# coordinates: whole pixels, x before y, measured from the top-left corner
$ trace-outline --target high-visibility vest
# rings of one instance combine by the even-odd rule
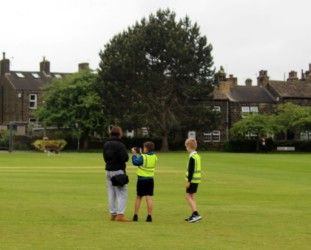
[[[154,154],[150,155],[146,154],[142,154],[143,160],[143,164],[142,166],[138,166],[137,171],[137,175],[143,177],[153,177],[154,175],[155,169],[157,162],[157,156]]]
[[[198,153],[196,153],[192,155],[191,154],[190,158],[193,158],[195,163],[195,166],[193,176],[191,182],[192,183],[200,183],[201,181],[201,158]],[[187,169],[186,176],[186,180],[188,180],[188,171]]]

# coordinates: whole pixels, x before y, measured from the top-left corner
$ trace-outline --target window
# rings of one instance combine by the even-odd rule
[[[219,106],[214,106],[213,109],[214,112],[221,112],[221,107]]]
[[[220,138],[221,140],[220,135],[221,135],[220,131],[216,130],[213,130],[215,131],[203,133],[203,139],[205,143],[210,142],[220,142]]]
[[[34,124],[38,123],[37,122],[37,119],[35,118],[30,118],[29,121],[29,123]]]
[[[242,106],[241,110],[242,108],[242,113],[249,113],[250,112],[250,108],[247,106]]]
[[[58,79],[61,79],[63,77],[59,74],[55,74],[54,76]]]
[[[212,140],[212,133],[203,133],[203,138],[204,142],[211,142]]]
[[[29,108],[32,109],[37,109],[37,95],[35,94],[30,94],[29,97]]]
[[[39,79],[40,77],[41,76],[37,73],[32,73],[32,75],[35,79]]]
[[[220,131],[213,131],[212,134],[212,141],[215,142],[220,142]]]
[[[126,137],[131,138],[135,137],[134,136],[134,130],[126,130]]]
[[[258,107],[257,106],[253,106],[251,107],[250,108],[250,112],[253,113],[258,113]]]
[[[24,74],[19,72],[17,72],[16,75],[20,78],[25,78]]]
[[[257,106],[243,106],[241,107],[242,117],[244,117],[249,114],[253,114],[256,113],[256,115],[259,111]]]
[[[141,128],[142,130],[142,136],[147,137],[149,134],[148,128],[147,127],[143,127]]]
[[[258,137],[257,133],[252,133],[250,132],[246,134],[245,137],[249,139],[256,139]]]
[[[300,135],[300,140],[303,141],[310,141],[311,139],[311,131],[304,131],[306,132],[301,132]]]
[[[196,139],[196,132],[194,131],[188,131],[188,138],[191,138]]]

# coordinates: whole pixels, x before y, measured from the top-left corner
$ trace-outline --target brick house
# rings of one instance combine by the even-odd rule
[[[278,81],[270,80],[267,71],[261,70],[257,79],[257,85],[253,85],[251,79],[247,79],[244,86],[237,84],[238,80],[232,75],[226,76],[225,72],[221,71],[219,75],[218,83],[213,92],[213,97],[209,105],[213,106],[214,110],[221,113],[221,121],[217,129],[210,131],[205,131],[203,134],[203,141],[214,147],[218,144],[222,145],[225,141],[229,140],[229,131],[233,124],[243,118],[244,115],[251,113],[271,113],[275,110],[275,106],[282,103],[291,102],[300,105],[311,106],[311,63],[309,66],[309,70],[305,72],[302,71],[301,78],[299,79],[295,70],[290,72],[287,81]],[[299,136],[296,135],[296,139],[311,138],[302,134]],[[248,135],[251,137],[256,135]]]
[[[39,71],[12,71],[10,68],[10,60],[5,57],[5,53],[3,53],[3,57],[0,63],[0,129],[7,129],[9,123],[13,121],[16,125],[16,135],[25,135],[29,124],[36,126],[38,123],[34,115],[34,111],[42,104],[42,88],[50,83],[52,79],[60,79],[69,73],[50,72],[50,62],[44,58],[42,62],[40,62]],[[79,70],[88,68],[88,63],[79,64]]]

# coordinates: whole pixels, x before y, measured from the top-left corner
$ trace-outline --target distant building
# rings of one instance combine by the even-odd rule
[[[27,128],[29,124],[37,126],[38,122],[34,116],[34,112],[42,103],[42,88],[50,83],[52,79],[60,79],[69,74],[70,73],[50,72],[50,62],[43,58],[43,61],[39,65],[39,71],[12,71],[10,68],[10,60],[5,57],[5,53],[3,53],[3,57],[0,61],[0,129],[7,129],[10,122],[14,122],[16,125],[16,134],[23,135],[27,132]],[[79,66],[79,70],[81,70],[89,67],[87,63],[81,63]]]
[[[275,109],[276,104],[291,102],[300,105],[311,106],[311,63],[308,71],[304,72],[303,71],[300,79],[298,77],[297,72],[293,71],[290,72],[287,81],[278,81],[270,80],[267,71],[261,70],[257,79],[257,84],[253,85],[251,79],[247,79],[244,86],[237,84],[238,80],[232,74],[227,77],[222,67],[217,74],[218,83],[213,92],[213,98],[210,103],[215,111],[220,112],[221,118],[221,122],[218,127],[218,128],[212,131],[205,131],[203,134],[203,140],[207,143],[217,145],[229,140],[229,131],[232,126],[246,115],[250,113],[272,113]],[[251,137],[257,135],[248,135]]]

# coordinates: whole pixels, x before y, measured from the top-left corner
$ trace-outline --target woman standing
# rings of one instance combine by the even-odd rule
[[[126,207],[128,192],[127,185],[121,186],[113,186],[111,179],[113,177],[121,174],[125,174],[126,164],[129,158],[127,150],[121,139],[123,135],[122,129],[116,126],[111,128],[110,134],[110,138],[105,142],[103,150],[103,156],[106,163],[107,180],[107,184],[109,203],[109,208],[111,216],[111,220],[114,221],[127,222],[129,221],[124,215]]]

